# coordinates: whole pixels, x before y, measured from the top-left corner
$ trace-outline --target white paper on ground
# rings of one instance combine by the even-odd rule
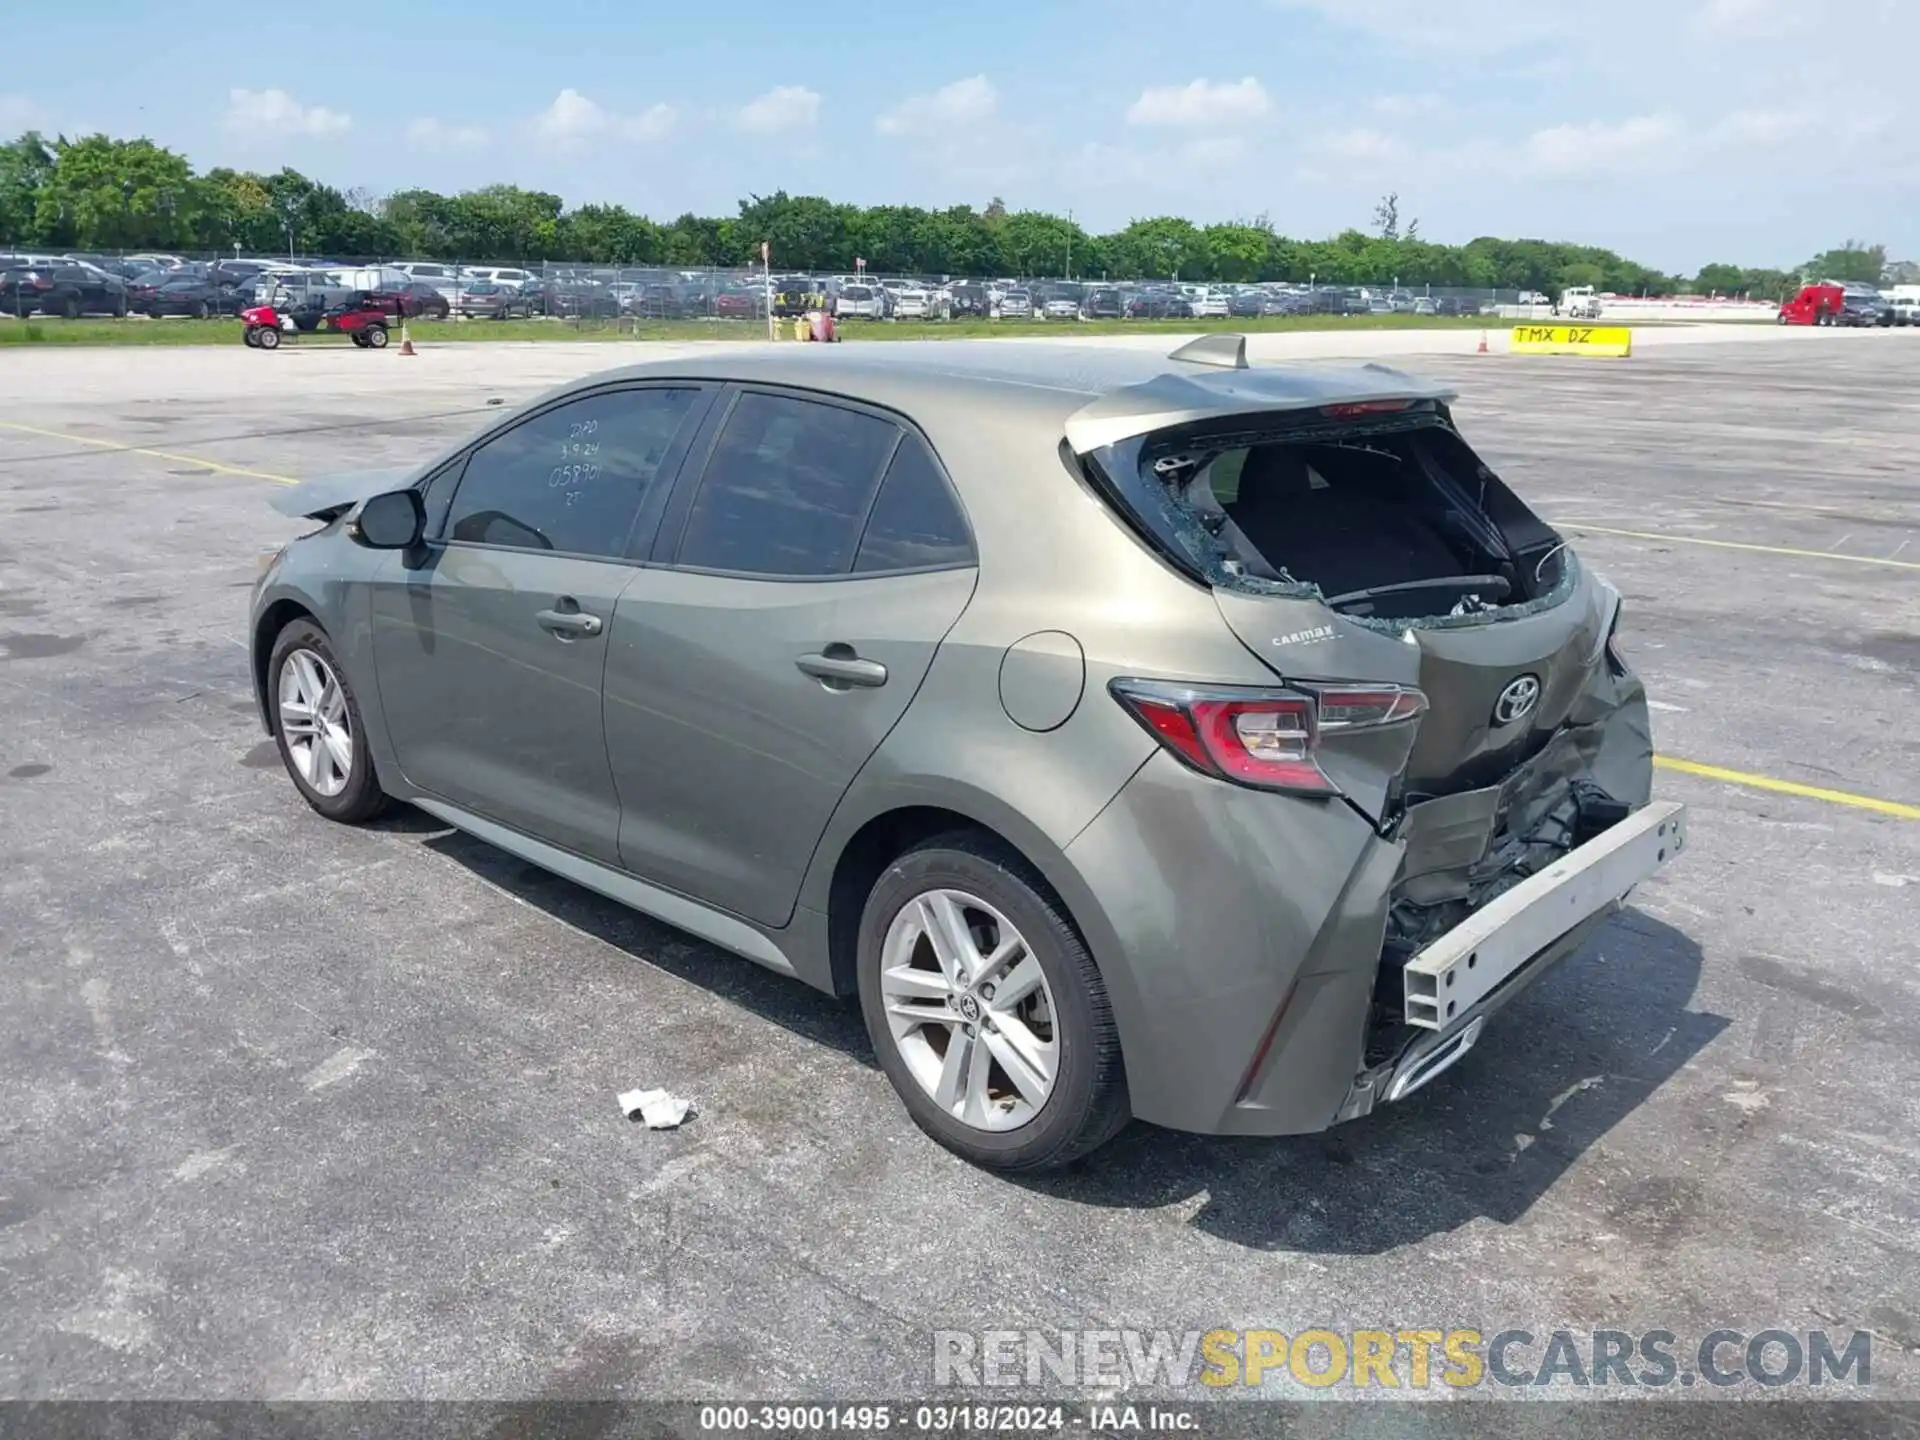
[[[643,1121],[650,1129],[669,1129],[677,1127],[685,1121],[692,1111],[692,1102],[684,1097],[679,1097],[664,1089],[626,1091],[618,1096],[618,1102],[627,1119]]]

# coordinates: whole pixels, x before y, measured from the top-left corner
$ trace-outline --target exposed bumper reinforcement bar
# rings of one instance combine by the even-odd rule
[[[1491,901],[1413,956],[1403,971],[1404,1018],[1409,1025],[1439,1032],[1448,1028],[1555,941],[1600,912],[1612,909],[1639,883],[1679,853],[1685,842],[1685,808],[1676,802],[1658,802],[1645,807]],[[1439,1047],[1421,1058],[1428,1062],[1445,1051],[1445,1064],[1428,1066],[1413,1085],[1396,1075],[1390,1099],[1408,1093],[1460,1057],[1472,1040],[1465,1045]]]

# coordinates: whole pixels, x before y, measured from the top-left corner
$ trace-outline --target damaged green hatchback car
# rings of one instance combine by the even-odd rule
[[[1239,338],[1215,335],[1163,357],[1131,349],[981,343],[726,347],[603,374],[548,395],[408,473],[308,483],[280,503],[322,525],[272,560],[253,595],[252,652],[261,714],[299,791],[323,816],[360,821],[400,798],[515,854],[826,991],[859,997],[879,1060],[915,1120],[941,1143],[984,1165],[1023,1170],[1067,1163],[1135,1117],[1199,1132],[1269,1135],[1317,1130],[1407,1095],[1461,1058],[1499,1006],[1585,938],[1685,842],[1681,807],[1650,803],[1651,744],[1643,689],[1613,645],[1620,598],[1473,453],[1452,423],[1449,393],[1382,367],[1248,368]]]

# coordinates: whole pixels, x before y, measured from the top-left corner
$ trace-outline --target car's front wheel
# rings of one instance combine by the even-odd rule
[[[973,1163],[1004,1171],[1036,1171],[1064,1166],[1109,1140],[1130,1117],[1117,1031],[1099,971],[1060,901],[1022,858],[981,834],[959,832],[928,840],[898,858],[876,882],[865,907],[858,939],[858,982],[866,1026],[883,1068],[918,1125],[936,1140]]]
[[[380,787],[367,743],[360,709],[325,633],[309,620],[295,620],[280,632],[271,651],[267,673],[268,691],[273,707],[274,732],[281,758],[297,789],[315,811],[327,818],[345,823],[360,823],[376,817],[391,803]]]

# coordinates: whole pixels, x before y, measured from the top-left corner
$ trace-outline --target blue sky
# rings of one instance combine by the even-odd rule
[[[459,189],[500,179],[556,191],[571,203],[614,200],[653,215],[731,213],[741,196],[782,188],[864,203],[986,203],[1067,211],[1093,230],[1169,212],[1204,222],[1266,215],[1285,233],[1318,237],[1360,223],[1388,189],[1430,238],[1457,242],[1485,233],[1605,243],[1649,264],[1689,272],[1708,260],[1789,265],[1851,237],[1886,243],[1896,257],[1920,259],[1920,0],[1853,0],[1842,25],[1814,0],[1191,0],[1179,8],[1138,0],[1044,4],[986,0],[928,11],[800,11],[758,0],[710,6],[459,3],[390,3],[373,19],[311,6],[276,14],[193,0],[97,2],[36,13],[34,54],[71,59],[13,66],[0,84],[0,129],[147,134],[205,166],[294,167],[342,187]]]

